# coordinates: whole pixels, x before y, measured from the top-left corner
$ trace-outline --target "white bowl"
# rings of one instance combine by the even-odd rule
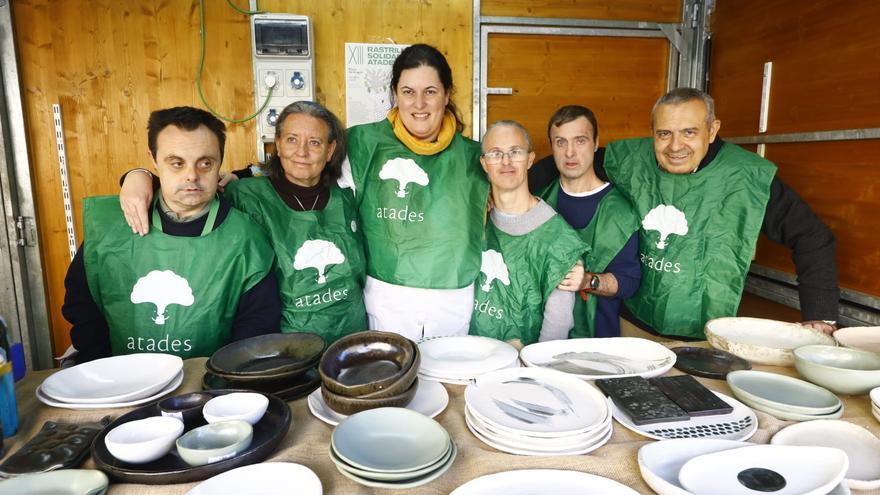
[[[121,424],[109,432],[104,439],[108,451],[116,458],[125,462],[136,464],[151,462],[164,456],[174,444],[178,437],[182,434],[184,427],[183,422],[176,418],[161,416],[154,416]]]
[[[735,396],[748,403],[776,410],[790,411],[801,414],[814,415],[828,414],[840,409],[842,403],[839,398],[824,388],[800,379],[775,373],[752,370],[737,370],[728,374],[727,381]]]
[[[315,473],[307,467],[299,464],[284,462],[265,462],[261,463],[245,466],[221,473],[201,483],[187,493],[187,495],[220,495],[265,494],[284,493],[294,488],[298,495],[321,495],[323,491],[321,482]]]
[[[841,346],[869,351],[870,352],[880,353],[880,327],[849,327],[838,330],[834,332],[833,336]]]
[[[253,437],[253,427],[245,421],[237,420],[212,423],[196,428],[188,432],[179,438],[176,443],[178,453],[185,462],[193,466],[198,466],[221,461],[235,456],[246,450],[251,444]]]
[[[696,456],[748,446],[753,444],[730,440],[699,438],[687,438],[685,439],[672,439],[659,442],[651,442],[640,448],[638,452],[638,462],[641,475],[645,481],[653,490],[662,495],[692,495],[684,489],[678,479],[679,472],[685,463]]]
[[[180,374],[184,364],[180,357],[171,355],[155,353],[142,353],[115,356],[99,359],[61,370],[49,376],[41,385],[42,392],[50,398],[67,403],[94,404],[114,403],[132,401],[152,395],[165,387]]]
[[[261,393],[243,392],[236,392],[218,396],[208,401],[203,408],[203,416],[208,423],[214,423],[223,421],[240,420],[252,425],[256,424],[266,412],[269,402],[267,397]]]
[[[764,319],[740,317],[729,317],[710,320],[705,327],[706,338],[712,346],[748,360],[753,363],[780,366],[793,366],[794,362],[792,350],[802,346],[815,344],[836,345],[834,338],[821,332],[798,324]]]
[[[800,374],[810,381],[838,393],[853,395],[867,394],[872,388],[880,386],[880,355],[863,350],[841,347],[818,345],[810,345],[795,350],[795,367]]]

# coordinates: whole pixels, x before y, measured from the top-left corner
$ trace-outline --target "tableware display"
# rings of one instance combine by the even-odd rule
[[[528,469],[502,472],[483,476],[467,482],[455,489],[450,495],[556,495],[560,494],[573,495],[591,495],[600,493],[604,495],[638,495],[636,491],[616,481],[591,474],[577,471],[546,469]]]
[[[190,427],[197,426],[205,423],[202,412],[204,405],[214,397],[209,394],[201,392],[193,392],[163,399],[157,405],[161,415],[176,418],[184,422],[185,425]]]
[[[0,465],[0,476],[8,478],[24,474],[38,473],[80,466],[89,453],[89,447],[96,435],[110,423],[110,416],[105,416],[98,421],[85,423],[64,423],[52,421],[46,421],[37,433],[17,450],[6,458]]]
[[[209,399],[202,410],[205,420],[209,423],[213,423],[234,420],[240,420],[252,425],[257,423],[265,413],[268,406],[269,400],[265,394],[251,392],[234,392]]]
[[[691,459],[701,455],[749,446],[753,444],[733,440],[698,438],[684,438],[648,443],[638,450],[638,463],[641,475],[650,488],[660,495],[692,495],[679,482],[678,476],[682,466]]]
[[[680,421],[642,425],[635,425],[628,416],[615,405],[612,400],[609,404],[613,417],[621,425],[634,432],[652,439],[660,440],[682,438],[697,438],[720,439],[744,441],[750,438],[758,429],[758,422],[757,417],[753,410],[737,400],[714,390],[713,393],[734,408],[730,414],[693,417],[686,421]]]
[[[96,466],[118,482],[149,484],[167,484],[184,483],[202,480],[237,467],[260,462],[273,453],[286,435],[291,425],[291,411],[286,402],[276,397],[269,396],[269,405],[262,419],[253,426],[253,436],[251,444],[248,448],[234,457],[202,466],[191,466],[181,459],[176,450],[172,450],[169,454],[150,463],[136,465],[120,461],[112,456],[104,444],[105,431],[98,435],[91,447],[91,453]],[[161,415],[155,403],[132,410],[118,418],[107,428],[112,428],[125,423],[146,418]],[[214,396],[218,396],[234,391],[212,390],[206,392]]]
[[[790,367],[794,365],[793,350],[802,346],[814,344],[836,345],[834,338],[819,331],[797,324],[765,319],[742,317],[725,317],[708,321],[705,326],[705,333],[708,341],[713,347],[733,354],[756,364]]]
[[[696,376],[714,379],[724,379],[729,372],[739,370],[748,370],[752,368],[750,362],[723,350],[688,346],[671,348],[676,355],[675,368],[683,372]]]
[[[872,327],[849,327],[840,329],[834,332],[833,336],[839,345],[851,348],[859,349],[880,354],[880,327],[874,326]]]
[[[419,373],[423,378],[455,384],[465,384],[481,374],[494,370],[518,366],[518,350],[508,343],[499,340],[481,336],[457,336],[434,337],[423,339],[418,345],[422,358]]]
[[[176,444],[178,454],[185,462],[192,466],[199,466],[217,462],[234,457],[248,448],[253,440],[253,426],[242,419],[211,423],[194,429],[177,439]]]
[[[427,380],[420,380],[419,385],[414,397],[405,407],[433,419],[445,409],[449,402],[449,395],[445,388],[440,382]],[[311,413],[319,419],[331,425],[335,426],[348,417],[331,409],[324,400],[322,391],[318,389],[309,394],[307,402]]]
[[[40,386],[42,393],[53,401],[82,404],[101,404],[130,402],[153,395],[164,388],[182,372],[183,362],[180,357],[166,354],[150,353],[141,353],[116,356],[91,361],[57,371],[45,379]]]
[[[150,462],[165,456],[184,431],[184,425],[182,421],[176,418],[164,416],[155,416],[121,424],[111,429],[104,438],[104,443],[107,449],[116,459],[133,464],[141,464]]]
[[[42,385],[35,390],[35,395],[40,402],[53,407],[78,410],[86,410],[103,409],[131,407],[152,402],[159,398],[169,394],[178,388],[183,381],[184,376],[182,369],[171,382],[153,395],[130,401],[114,403],[94,403],[66,402],[58,401],[47,396],[42,391]]]
[[[225,378],[208,371],[203,375],[202,386],[203,390],[224,389],[233,389],[248,390],[275,395],[285,401],[291,401],[305,396],[309,394],[320,386],[320,376],[315,368],[310,368],[299,376],[280,379],[254,380],[243,382]]]
[[[409,389],[417,376],[420,363],[418,348],[412,341],[398,334],[387,332],[367,331],[348,335],[338,340],[329,347],[322,357],[318,368],[320,373],[323,387],[340,396],[378,398],[400,394]]]
[[[106,493],[109,481],[106,475],[100,471],[92,469],[63,469],[37,474],[27,474],[0,482],[0,495],[19,495],[23,494],[36,495],[102,495]]]
[[[320,495],[324,492],[321,481],[313,471],[307,467],[300,464],[285,462],[267,462],[240,467],[222,473],[204,481],[188,492],[187,495],[273,495],[287,491],[294,487],[298,495]]]
[[[320,335],[304,332],[282,333],[261,335],[233,342],[217,350],[206,363],[206,367],[217,375],[232,378],[238,376],[281,377],[299,373],[314,366],[324,350],[325,342]]]
[[[685,462],[679,471],[679,480],[682,486],[695,495],[747,495],[766,492],[782,495],[825,495],[841,482],[848,467],[847,455],[842,450],[824,447],[814,447],[771,445],[754,445],[736,449],[724,450],[697,456]]]
[[[850,488],[860,490],[872,490],[880,487],[880,439],[863,427],[848,422],[836,420],[818,420],[794,424],[784,428],[775,434],[771,440],[771,444],[778,445],[828,447],[840,449],[848,455],[849,465],[844,481]]]
[[[864,350],[843,347],[819,345],[812,345],[799,348],[794,351],[795,367],[802,376],[809,381],[837,393],[853,395],[859,395],[867,393],[873,388],[880,386],[880,355]]]
[[[728,384],[736,397],[752,407],[769,413],[788,412],[798,415],[819,416],[834,414],[842,408],[842,403],[839,398],[824,388],[799,379],[779,374],[752,370],[743,370],[729,373],[727,377]]]
[[[661,375],[671,369],[676,359],[675,354],[664,346],[651,340],[631,337],[615,337],[599,339],[584,338],[548,341],[525,346],[520,352],[520,357],[526,366],[547,368],[571,374],[586,380],[632,376],[640,376],[647,378]]]

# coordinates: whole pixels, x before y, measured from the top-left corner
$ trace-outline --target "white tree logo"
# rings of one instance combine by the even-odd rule
[[[651,230],[659,232],[660,238],[656,245],[658,249],[664,249],[667,243],[667,239],[670,234],[681,236],[688,234],[688,222],[683,212],[673,206],[661,204],[652,209],[642,220],[642,227],[646,230]]]
[[[510,285],[508,269],[500,252],[491,249],[482,253],[481,271],[486,277],[486,281],[480,288],[485,292],[489,292],[491,288],[491,284],[495,279],[506,285]]]
[[[403,158],[394,158],[385,163],[379,173],[379,178],[383,180],[388,180],[393,179],[398,181],[399,187],[396,194],[400,198],[406,197],[406,188],[409,183],[414,183],[423,186],[427,186],[429,182],[428,176],[423,169],[422,170],[414,160]]]
[[[333,242],[325,240],[307,240],[303,244],[297,251],[294,258],[294,268],[297,270],[303,270],[309,268],[313,268],[317,270],[318,274],[316,281],[319,285],[326,283],[325,270],[328,265],[339,264],[345,262],[345,257],[341,251]]]
[[[166,307],[171,304],[177,304],[183,306],[191,306],[194,302],[193,292],[187,280],[170,270],[153,270],[143,277],[139,278],[132,290],[130,297],[131,302],[135,304],[144,303],[153,303],[156,307],[156,316],[152,318],[153,322],[158,325],[164,325],[168,318],[165,314]]]

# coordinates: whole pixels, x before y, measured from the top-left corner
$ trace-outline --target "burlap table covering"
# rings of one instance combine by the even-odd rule
[[[446,385],[450,398],[449,407],[436,418],[447,430],[459,447],[459,454],[451,469],[440,478],[426,485],[410,490],[382,490],[363,487],[340,475],[327,455],[332,427],[312,416],[304,398],[290,403],[293,419],[291,428],[280,447],[268,460],[300,463],[312,469],[319,477],[327,494],[359,494],[382,493],[415,494],[447,494],[465,482],[483,475],[510,470],[540,468],[578,470],[617,480],[641,493],[653,493],[640,476],[637,461],[637,450],[651,440],[634,433],[615,422],[613,435],[608,443],[588,455],[556,457],[533,457],[512,455],[500,452],[479,441],[467,428],[464,418],[464,386]],[[17,386],[17,392],[20,427],[18,434],[5,440],[6,455],[16,451],[20,445],[35,434],[45,421],[82,422],[95,421],[106,415],[116,418],[131,409],[76,411],[45,406],[36,399],[34,391],[52,371],[30,372]],[[844,419],[867,428],[875,434],[880,434],[880,426],[870,413],[870,399],[866,396],[840,396],[845,404]],[[182,494],[198,484],[154,485],[121,484],[112,483],[108,492],[113,495],[140,494]],[[199,390],[204,369],[204,357],[185,361],[185,379],[176,394]],[[757,443],[768,443],[773,434],[792,422],[782,421],[758,411],[759,429],[749,441]],[[731,395],[730,390],[725,381],[700,378],[701,382],[710,388]],[[754,368],[795,376],[794,368],[782,368],[757,366]],[[83,467],[94,468],[94,462],[89,458]],[[858,494],[879,493],[875,491],[853,491]],[[671,347],[684,343],[664,342]],[[674,369],[668,374],[681,374]]]

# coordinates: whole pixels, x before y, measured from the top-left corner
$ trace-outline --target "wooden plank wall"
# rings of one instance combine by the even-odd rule
[[[833,0],[814,0],[799,2],[788,0],[718,0],[712,20],[713,40],[709,90],[717,102],[716,114],[722,120],[721,137],[757,135],[763,64],[773,60],[773,73],[767,134],[880,127],[880,31],[876,28],[880,17],[880,3],[873,0],[855,0],[843,3]],[[838,239],[838,261],[841,286],[880,297],[880,194],[880,140],[767,145],[766,156],[779,166],[778,176],[795,189],[833,230]],[[774,268],[794,272],[788,250],[761,237],[756,262]]]
[[[199,2],[195,0],[13,0],[13,9],[21,69],[27,129],[48,300],[56,356],[69,346],[69,326],[60,311],[64,295],[63,281],[69,262],[51,105],[61,102],[77,234],[82,238],[81,199],[86,196],[117,193],[120,173],[135,165],[148,166],[145,124],[150,110],[177,105],[202,106],[195,85],[199,59]],[[265,0],[258,3],[266,11],[311,15],[314,24],[318,99],[344,119],[344,42],[432,43],[448,56],[459,89],[454,97],[466,120],[470,121],[472,5],[468,0],[413,1],[409,0],[366,1],[354,0]],[[203,83],[207,100],[219,113],[240,118],[254,111],[250,32],[247,17],[230,9],[223,0],[206,0],[206,57]],[[253,122],[229,126],[225,167],[238,167],[256,158]],[[235,0],[238,5],[248,6],[245,0]]]

